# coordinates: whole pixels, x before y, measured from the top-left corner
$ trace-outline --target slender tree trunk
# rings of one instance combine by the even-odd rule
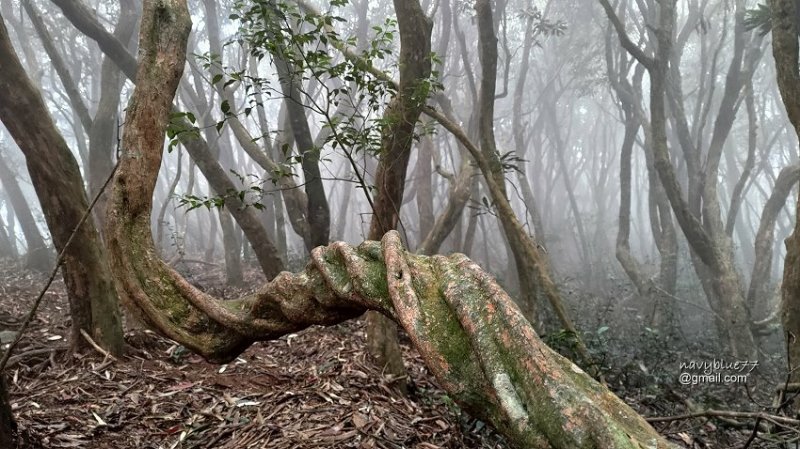
[[[0,183],[4,188],[11,207],[13,208],[25,239],[27,248],[26,267],[41,271],[48,271],[52,266],[53,260],[51,251],[45,243],[29,205],[13,173],[6,163],[4,157],[0,154]]]
[[[0,118],[24,154],[31,179],[40,201],[56,249],[61,251],[88,207],[88,203],[79,167],[70,150],[51,119],[39,92],[30,82],[12,46],[4,24],[0,24]],[[89,333],[97,343],[116,355],[122,353],[123,339],[117,299],[103,249],[100,245],[98,234],[90,219],[77,232],[75,243],[66,250],[63,274],[70,301],[70,312],[72,319],[71,348],[78,351],[89,345],[80,335],[81,328]]]
[[[182,175],[182,151],[178,151],[176,166],[176,174],[169,186],[158,213],[156,221],[156,247],[163,252],[164,248],[163,243],[164,231],[164,227],[166,223],[166,212],[172,202],[172,200]],[[177,222],[175,222],[176,228],[174,231],[177,231]]]
[[[13,259],[18,259],[19,255],[16,250],[16,248],[13,244],[9,233],[1,215],[0,217],[0,258],[4,258],[7,257]]]
[[[338,214],[335,223],[335,230],[332,234],[332,237],[336,240],[341,241],[345,241],[345,231],[348,220],[348,215],[347,213],[350,206],[353,189],[349,182],[347,183],[343,183],[342,187],[344,190],[342,196]],[[344,179],[350,179],[352,176],[352,168],[349,163],[346,165]]]
[[[220,209],[219,212],[220,223],[223,236],[223,240],[226,275],[226,282],[231,285],[240,287],[243,283],[243,272],[241,260],[240,244],[236,236],[234,223],[229,213],[225,209]]]
[[[518,78],[514,88],[514,97],[512,107],[512,132],[515,149],[519,158],[524,158],[527,151],[527,146],[524,142],[525,128],[522,121],[522,108],[527,78],[530,66],[530,55],[534,39],[533,15],[529,15],[525,22],[525,30],[521,61]],[[520,286],[520,305],[527,318],[539,329],[541,319],[537,295],[538,288],[531,274],[519,274]],[[538,203],[530,186],[526,173],[526,162],[522,159],[517,173],[523,196],[525,207],[532,218],[533,232],[540,242],[544,237],[543,226],[538,211]]]
[[[425,136],[422,141],[418,146],[417,159],[414,171],[417,186],[415,198],[418,212],[419,224],[419,231],[418,238],[420,242],[426,237],[433,227],[435,220],[434,214],[432,176],[433,172],[432,167],[432,154],[434,145],[432,136]]]
[[[497,63],[498,58],[497,45],[497,38],[495,33],[492,4],[489,0],[478,0],[475,4],[479,36],[479,53],[481,64],[481,79],[478,94],[478,118],[479,140],[483,158],[487,161],[491,171],[488,175],[492,177],[504,199],[508,199],[506,191],[504,170],[501,163],[496,145],[494,130],[494,107],[496,91]],[[539,289],[535,277],[535,271],[531,270],[530,262],[522,252],[514,237],[504,234],[504,241],[508,250],[513,254],[513,260],[519,284],[520,295],[518,300],[530,321],[535,323],[536,305],[536,295]]]
[[[95,115],[89,133],[89,153],[88,176],[89,192],[93,197],[99,193],[105,180],[113,169],[115,163],[118,133],[121,125],[118,112],[120,104],[120,98],[125,79],[116,64],[109,57],[104,57],[101,66],[101,80],[100,97]],[[113,35],[123,43],[130,42],[136,27],[138,13],[135,0],[122,0],[120,4],[120,13]],[[93,212],[97,221],[98,226],[102,228],[108,196],[104,193],[100,198]]]
[[[635,121],[629,120],[626,126],[620,157],[620,201],[618,231],[616,243],[616,256],[627,275],[636,288],[640,296],[645,296],[648,292],[647,280],[638,263],[631,253],[629,240],[630,236],[631,179],[631,169],[632,151],[639,126]]]
[[[10,242],[16,254],[19,254],[18,243],[16,237],[16,216],[13,207],[6,207],[6,218],[7,234],[9,237]]]
[[[320,245],[326,245],[329,241],[330,227],[330,210],[319,168],[320,148],[316,148],[309,128],[299,76],[287,62],[284,56],[284,49],[278,44],[272,49],[273,59],[277,72],[294,139],[302,159],[301,163],[304,176],[304,184],[307,200],[307,218],[309,226],[309,237],[305,244],[309,250]],[[275,7],[274,2],[270,1],[271,8]],[[281,42],[277,38],[274,42]]]

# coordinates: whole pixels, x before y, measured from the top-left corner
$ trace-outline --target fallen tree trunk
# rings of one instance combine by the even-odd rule
[[[233,359],[255,341],[273,339],[315,324],[330,325],[361,315],[366,309],[381,312],[404,327],[433,374],[456,402],[474,416],[493,424],[515,448],[663,448],[672,447],[642,417],[575,365],[543,344],[506,292],[492,278],[464,255],[427,257],[406,252],[396,231],[386,234],[381,242],[369,241],[355,247],[340,242],[313,249],[309,265],[298,274],[283,272],[252,296],[222,302],[196,289],[160,259],[153,243],[150,227],[153,188],[158,174],[171,102],[183,69],[190,19],[185,0],[146,0],[141,29],[140,66],[127,117],[122,156],[114,183],[106,225],[111,262],[120,296],[147,324],[210,360],[221,363]]]

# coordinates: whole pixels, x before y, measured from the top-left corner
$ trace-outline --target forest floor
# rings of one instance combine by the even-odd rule
[[[232,363],[223,366],[210,364],[179,346],[139,327],[125,333],[129,352],[119,361],[96,352],[64,359],[64,350],[69,330],[68,305],[62,282],[51,286],[31,327],[27,331],[7,370],[12,404],[20,428],[33,447],[58,448],[299,448],[385,448],[389,449],[486,448],[505,449],[505,443],[489,426],[462,413],[436,384],[416,352],[403,342],[405,359],[412,381],[410,395],[403,397],[371,363],[365,351],[364,324],[358,320],[327,328],[316,327],[270,342],[255,344]],[[45,281],[44,277],[0,261],[0,339],[18,327]],[[743,447],[752,431],[717,425],[707,419],[669,423],[656,427],[676,443],[692,448]],[[685,412],[680,403],[686,399],[670,389],[660,389],[658,397],[633,384],[615,380],[612,385],[623,399],[646,416]],[[226,287],[220,270],[206,270],[189,279],[219,297],[236,297],[244,291]],[[249,272],[248,285],[257,285],[264,280]],[[749,448],[771,447],[755,441]]]

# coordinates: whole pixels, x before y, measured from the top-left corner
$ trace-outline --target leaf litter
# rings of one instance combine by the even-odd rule
[[[13,409],[29,447],[68,448],[150,448],[154,449],[223,448],[272,448],[277,449],[328,448],[388,449],[507,448],[501,437],[485,424],[462,413],[438,386],[409,342],[400,340],[411,380],[410,395],[402,396],[370,361],[366,351],[364,323],[358,320],[327,328],[315,327],[271,342],[257,343],[228,365],[212,365],[178,345],[128,321],[126,340],[129,352],[119,360],[110,360],[95,352],[65,358],[69,330],[68,303],[62,281],[52,287],[9,364],[7,376]],[[0,262],[0,332],[14,332],[43,282],[41,275],[23,270],[6,262]],[[220,297],[234,297],[244,292],[224,285],[224,274],[213,271],[193,275],[189,280]],[[259,275],[249,272],[249,285],[259,285]]]

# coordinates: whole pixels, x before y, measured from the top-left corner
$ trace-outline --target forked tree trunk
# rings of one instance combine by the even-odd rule
[[[88,207],[88,203],[79,167],[69,148],[50,117],[41,95],[28,78],[13,48],[4,24],[0,22],[0,118],[24,154],[31,179],[38,197],[56,249],[62,250]],[[103,249],[93,222],[89,220],[77,231],[74,242],[65,253],[63,274],[70,302],[70,314],[72,319],[71,346],[77,350],[89,346],[81,336],[80,329],[85,330],[101,345],[114,354],[121,354],[123,339],[117,299]]]

